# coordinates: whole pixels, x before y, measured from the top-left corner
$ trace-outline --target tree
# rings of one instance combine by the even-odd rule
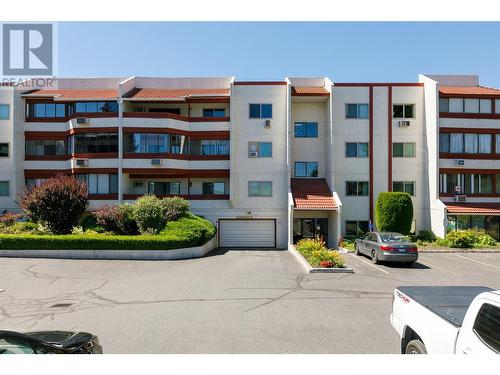
[[[411,229],[413,214],[413,206],[411,198],[408,193],[398,192],[383,192],[379,194],[376,203],[376,226],[379,231],[387,231],[398,232],[404,234],[409,234]]]
[[[25,190],[19,197],[19,204],[31,220],[45,223],[54,234],[64,234],[71,233],[73,226],[77,225],[79,219],[87,207],[88,203],[88,198],[87,187],[85,183],[70,176],[59,174],[30,189]]]

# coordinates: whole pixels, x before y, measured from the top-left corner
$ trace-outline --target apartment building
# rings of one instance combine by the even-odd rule
[[[27,90],[21,86],[0,87],[0,210],[17,210],[16,197],[22,190],[58,173],[70,174],[88,183],[90,210],[105,204],[130,202],[147,193],[163,196],[181,196],[189,200],[193,211],[217,224],[220,245],[230,247],[284,247],[305,237],[319,237],[335,248],[341,235],[358,235],[367,231],[370,221],[374,224],[375,203],[379,192],[404,191],[411,195],[414,205],[414,230],[429,229],[443,237],[448,229],[479,228],[499,238],[500,199],[500,90],[480,86],[477,76],[421,76],[415,83],[336,83],[327,78],[288,78],[277,82],[237,81],[234,77],[198,78],[142,77],[59,79],[56,88],[38,88]]]

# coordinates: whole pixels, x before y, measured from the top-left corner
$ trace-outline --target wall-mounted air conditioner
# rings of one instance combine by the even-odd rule
[[[411,123],[409,120],[402,120],[400,121],[399,122],[399,127],[402,128],[410,127]]]
[[[76,121],[77,123],[77,124],[81,125],[85,125],[89,124],[89,119],[84,117],[77,117]]]
[[[156,166],[161,166],[163,164],[163,160],[161,159],[151,159],[151,165]]]
[[[76,166],[81,167],[88,167],[89,165],[89,160],[87,159],[76,159]]]
[[[267,128],[271,128],[271,120],[265,120],[265,124],[264,127]]]
[[[465,195],[455,195],[454,198],[454,202],[466,202],[466,200],[467,196]]]
[[[249,151],[249,156],[250,158],[254,158],[258,157],[258,152],[254,151],[250,152]]]
[[[455,165],[460,166],[464,166],[465,164],[465,160],[463,159],[457,159],[454,161]]]

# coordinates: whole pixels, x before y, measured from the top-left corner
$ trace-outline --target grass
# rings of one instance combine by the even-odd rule
[[[44,235],[28,233],[14,234],[0,234],[0,249],[19,249],[42,250],[48,249],[61,250],[167,250],[199,246],[203,245],[216,235],[216,227],[206,220],[191,214],[178,220],[168,223],[163,231],[158,235],[118,235],[96,234]]]

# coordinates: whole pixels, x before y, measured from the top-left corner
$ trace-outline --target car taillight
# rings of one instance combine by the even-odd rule
[[[416,247],[410,247],[409,250],[411,252],[418,252],[418,248]]]
[[[390,246],[385,245],[381,245],[383,246],[380,246],[380,250],[383,251],[392,251],[396,250],[395,248]]]

